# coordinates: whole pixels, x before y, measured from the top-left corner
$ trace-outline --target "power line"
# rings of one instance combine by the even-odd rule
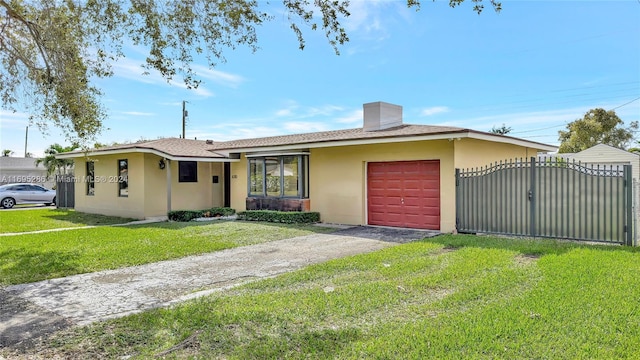
[[[548,127],[543,128],[533,129],[523,131],[513,132],[513,134],[516,134],[533,132],[537,131],[550,129],[565,126],[565,124],[561,124],[563,125],[556,125]]]
[[[611,109],[609,110],[615,110],[621,107],[625,106],[634,102],[638,100],[640,100],[640,97],[638,97],[626,103]],[[640,0],[637,1],[640,3]]]
[[[512,132],[512,134],[521,134],[534,132],[538,131],[545,130],[562,127],[568,125],[566,124],[560,124],[562,125],[557,125],[541,128],[533,129],[522,131]],[[637,98],[615,107],[609,110],[610,111],[615,110],[622,107],[630,104],[636,101],[640,100],[640,97],[637,97]],[[537,136],[524,136],[524,138],[531,137],[543,137],[548,135],[539,135]],[[639,132],[640,130],[638,131],[633,131],[635,134],[635,132]]]

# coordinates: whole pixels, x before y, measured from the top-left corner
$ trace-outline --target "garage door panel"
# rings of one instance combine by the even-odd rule
[[[367,180],[368,223],[374,225],[378,225],[432,229],[440,229],[440,165],[438,159],[429,161],[411,161],[368,163],[367,172]]]

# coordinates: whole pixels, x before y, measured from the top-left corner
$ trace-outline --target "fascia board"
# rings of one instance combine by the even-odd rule
[[[307,149],[344,146],[365,145],[419,141],[440,140],[453,140],[465,138],[470,138],[482,140],[512,144],[547,151],[556,151],[557,147],[540,143],[532,142],[525,140],[497,135],[469,132],[458,132],[426,135],[364,139],[348,140],[339,140],[323,142],[307,143],[302,143],[287,145],[225,149],[231,153],[250,153],[255,154],[261,152],[274,152],[293,151],[298,150],[302,147]]]
[[[62,154],[56,155],[56,158],[61,159],[67,159],[96,156],[113,155],[132,153],[150,153],[169,160],[178,161],[188,161],[209,162],[213,163],[220,162],[238,162],[240,159],[218,158],[206,158],[200,157],[178,156],[170,155],[154,149],[138,148],[128,148],[126,149],[119,149],[100,151],[90,151],[86,153]]]

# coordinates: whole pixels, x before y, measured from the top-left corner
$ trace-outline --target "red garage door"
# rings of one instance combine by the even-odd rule
[[[379,162],[368,163],[367,174],[368,220],[369,225],[376,225],[436,230],[440,230],[440,165],[439,160],[423,161]]]

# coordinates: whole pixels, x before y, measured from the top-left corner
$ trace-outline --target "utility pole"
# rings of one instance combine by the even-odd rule
[[[184,140],[185,136],[186,119],[188,115],[188,113],[186,109],[186,101],[183,100],[182,103],[182,137]]]
[[[28,126],[26,126],[25,141],[25,147],[24,156],[26,159],[28,152],[27,153],[28,136]]]

